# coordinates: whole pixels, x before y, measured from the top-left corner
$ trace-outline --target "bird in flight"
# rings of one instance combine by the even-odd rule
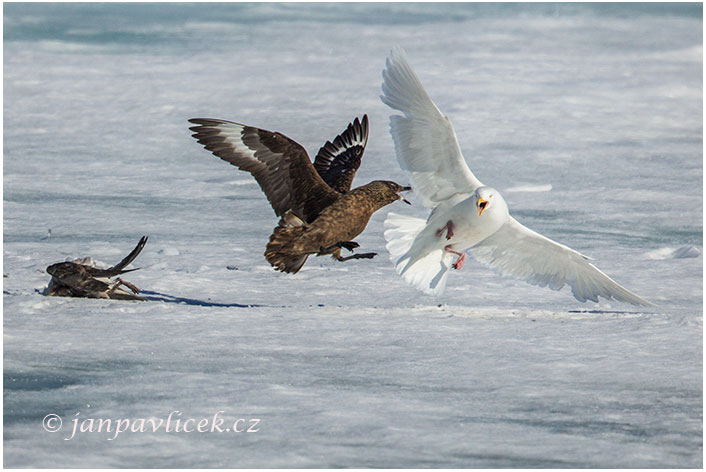
[[[201,118],[190,119],[194,138],[208,150],[221,159],[253,175],[280,220],[278,226],[274,229],[266,248],[265,257],[276,270],[291,273],[297,273],[310,255],[331,255],[339,261],[372,258],[377,253],[366,253],[341,256],[341,249],[352,251],[359,246],[353,239],[363,231],[375,211],[397,200],[406,201],[399,193],[411,189],[389,181],[375,181],[351,190],[352,181],[359,166],[368,138],[368,115],[361,120],[356,118],[343,133],[320,149],[313,164],[302,146],[283,134],[219,119]]]
[[[507,205],[499,191],[480,182],[470,170],[461,152],[453,126],[429,97],[400,47],[392,49],[383,71],[382,102],[401,113],[390,116],[390,126],[399,165],[410,175],[414,191],[431,211],[426,220],[390,213],[385,222],[387,247],[397,271],[407,283],[428,294],[442,295],[450,268],[460,270],[465,262],[467,250],[478,260],[505,275],[523,279],[529,283],[558,290],[568,283],[575,298],[582,302],[589,300],[596,302],[602,297],[636,305],[652,305],[651,303],[621,286],[589,262],[589,258],[570,248],[545,237],[524,226],[511,216]]]
[[[137,300],[145,301],[146,299],[137,295],[140,291],[136,286],[118,277],[111,281],[113,277],[138,269],[123,269],[129,264],[140,254],[147,241],[147,236],[143,236],[131,253],[117,264],[107,269],[97,268],[90,257],[71,261],[57,263],[49,266],[46,270],[52,277],[45,291],[45,295],[52,296]]]

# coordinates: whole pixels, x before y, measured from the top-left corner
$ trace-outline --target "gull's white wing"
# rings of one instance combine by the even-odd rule
[[[560,289],[566,284],[570,285],[575,298],[582,302],[590,300],[598,303],[598,296],[636,305],[649,306],[653,304],[633,293],[617,283],[589,262],[589,258],[568,247],[553,241],[529,229],[510,217],[507,223],[495,233],[469,250],[476,259],[505,275],[523,279],[532,285],[547,286],[555,291]]]
[[[482,184],[473,174],[467,165],[460,150],[454,129],[450,121],[440,111],[426,92],[415,73],[407,61],[404,51],[397,46],[392,51],[386,63],[386,68],[383,72],[382,101],[392,108],[403,112],[405,116],[391,115],[391,132],[395,145],[397,157],[402,169],[410,173],[415,193],[420,195],[425,206],[432,207],[456,194],[469,194]]]

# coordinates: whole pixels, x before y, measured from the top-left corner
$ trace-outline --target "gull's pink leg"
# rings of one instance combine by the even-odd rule
[[[463,267],[464,261],[465,263],[466,254],[462,252],[455,251],[451,249],[451,245],[447,245],[444,249],[445,252],[454,254],[458,256],[458,258],[452,265],[453,269],[459,270]]]
[[[447,232],[446,239],[448,240],[452,238],[454,235],[454,224],[452,220],[449,220],[444,227],[443,227],[439,229],[435,233],[437,237],[441,237],[445,229]]]

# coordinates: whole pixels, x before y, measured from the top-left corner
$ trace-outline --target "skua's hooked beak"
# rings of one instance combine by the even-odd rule
[[[413,187],[409,186],[405,186],[399,191],[411,191]],[[400,195],[400,199],[405,203],[409,205],[411,205],[411,203],[407,200],[401,196]]]

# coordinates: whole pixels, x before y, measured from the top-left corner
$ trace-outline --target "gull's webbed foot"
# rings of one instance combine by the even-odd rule
[[[447,245],[444,249],[445,252],[454,254],[458,256],[457,260],[452,264],[452,267],[457,270],[459,270],[462,268],[466,258],[466,254],[462,252],[454,251],[456,250],[451,249],[452,245]]]

